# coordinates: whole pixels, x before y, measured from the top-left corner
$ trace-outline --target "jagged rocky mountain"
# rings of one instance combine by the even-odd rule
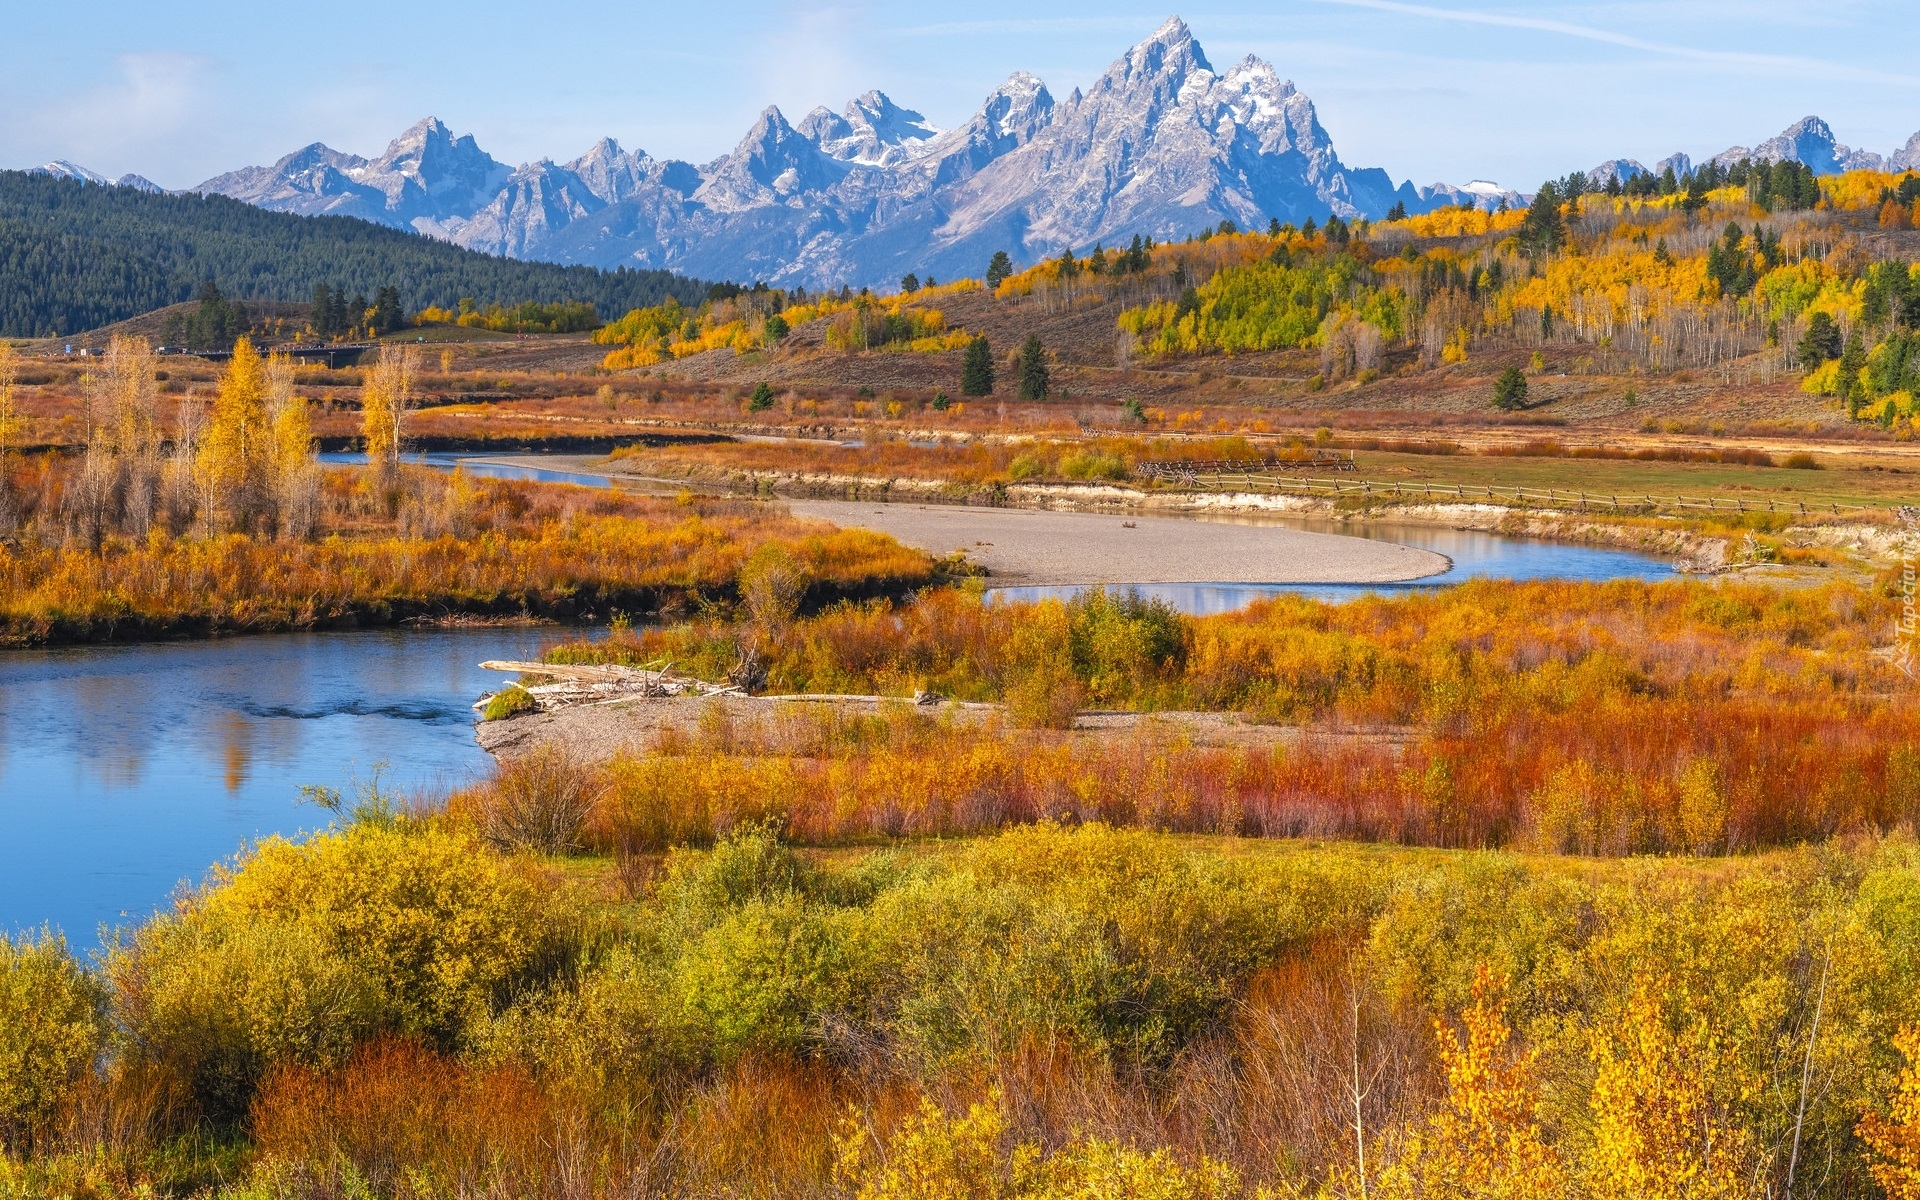
[[[1853,170],[1920,171],[1920,132],[1916,132],[1901,149],[1886,157],[1870,151],[1857,150],[1840,143],[1829,125],[1818,116],[1806,116],[1777,135],[1752,147],[1733,146],[1707,160],[1725,166],[1746,159],[1771,162],[1794,161],[1810,167],[1815,174],[1836,174]],[[1650,169],[1633,159],[1617,159],[1602,163],[1587,173],[1596,186],[1615,176],[1626,178]],[[1649,172],[1658,176],[1671,167],[1678,176],[1692,170],[1693,160],[1682,152],[1656,163]]]
[[[1258,57],[1218,70],[1177,16],[1115,62],[1088,89],[1057,100],[1036,76],[1016,72],[957,129],[941,130],[876,90],[851,101],[838,113],[818,107],[794,124],[770,106],[731,152],[704,164],[657,159],[606,138],[576,159],[507,166],[433,117],[418,123],[373,160],[312,144],[272,164],[220,175],[193,188],[281,211],[352,216],[413,230],[479,251],[568,264],[665,268],[700,277],[821,286],[890,284],[909,271],[941,278],[978,273],[992,252],[1005,248],[1022,261],[1147,234],[1164,240],[1230,219],[1244,227],[1338,215],[1379,218],[1398,203],[1414,213],[1456,203],[1486,208],[1526,203],[1531,197],[1486,181],[1416,187],[1341,161],[1309,98]],[[1798,159],[1822,174],[1864,166],[1920,167],[1920,133],[1889,159],[1840,145],[1825,122],[1811,116],[1757,147],[1732,147],[1714,159]],[[1649,170],[1634,159],[1614,159],[1592,170],[1593,181]],[[41,169],[101,183],[108,181],[65,162]],[[1693,160],[1678,153],[1650,168],[1686,173]],[[131,175],[120,184],[153,187]]]
[[[1228,218],[1245,227],[1339,215],[1380,217],[1397,202],[1416,212],[1455,202],[1491,206],[1519,195],[1485,182],[1419,188],[1341,162],[1310,101],[1268,63],[1252,57],[1218,71],[1183,22],[1175,17],[1113,64],[1088,90],[1057,100],[1037,77],[1017,72],[961,127],[944,131],[877,91],[856,98],[839,113],[818,107],[795,124],[769,107],[732,152],[703,165],[657,160],[607,139],[569,163],[546,160],[510,169],[435,119],[423,120],[372,161],[315,144],[278,161],[211,179],[196,187],[283,211],[351,215],[418,230],[477,250],[570,263],[664,267],[702,276],[820,285],[889,283],[909,270],[941,277],[975,273],[996,248],[1023,260],[1143,234],[1174,238]]]

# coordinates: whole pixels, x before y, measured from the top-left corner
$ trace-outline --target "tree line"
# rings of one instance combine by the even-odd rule
[[[195,298],[209,279],[238,300],[305,301],[321,283],[351,296],[375,296],[382,287],[394,288],[398,307],[409,312],[471,296],[479,305],[587,301],[605,318],[673,298],[697,304],[711,285],[668,272],[555,265],[490,256],[417,235],[351,218],[300,216],[263,210],[227,197],[153,194],[17,172],[0,172],[0,336],[47,336],[95,328]]]

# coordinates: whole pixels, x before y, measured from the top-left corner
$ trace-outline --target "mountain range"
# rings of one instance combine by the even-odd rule
[[[498,255],[601,267],[665,268],[695,276],[807,286],[887,286],[909,271],[940,277],[977,274],[996,249],[1023,261],[1143,235],[1173,239],[1229,219],[1245,229],[1282,221],[1383,216],[1397,204],[1414,213],[1457,203],[1489,208],[1527,202],[1527,195],[1483,181],[1417,187],[1341,161],[1307,96],[1253,55],[1219,71],[1178,16],[1112,64],[1089,88],[1058,99],[1031,74],[1015,73],[960,127],[943,131],[876,90],[835,111],[817,107],[795,124],[770,106],[731,152],[704,164],[658,159],[605,138],[576,159],[506,166],[434,117],[417,123],[372,160],[315,143],[277,161],[216,176],[189,191],[221,194],[276,211],[360,217]],[[1863,167],[1920,167],[1920,133],[1889,158],[1840,145],[1825,122],[1811,116],[1756,148],[1734,147],[1715,158],[1794,158],[1823,173]],[[1632,159],[1615,159],[1589,173],[1596,180],[1647,169]],[[42,170],[105,182],[71,163],[55,163]],[[1690,170],[1691,159],[1677,154],[1652,168]],[[122,185],[154,187],[132,175]]]

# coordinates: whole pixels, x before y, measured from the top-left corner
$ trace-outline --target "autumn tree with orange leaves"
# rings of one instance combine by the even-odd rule
[[[1859,1121],[1856,1131],[1872,1152],[1869,1172],[1890,1200],[1920,1200],[1920,1025],[1903,1026],[1893,1040],[1904,1059],[1888,1114],[1869,1112]]]

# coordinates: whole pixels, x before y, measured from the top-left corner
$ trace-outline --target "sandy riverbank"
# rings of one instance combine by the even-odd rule
[[[1270,525],[1231,524],[1140,514],[829,500],[788,500],[794,514],[878,531],[937,556],[962,551],[997,581],[1016,584],[1187,583],[1362,584],[1407,582],[1442,574],[1453,565],[1445,555],[1384,541]],[[592,456],[504,456],[476,461],[635,480],[633,476],[609,470]]]
[[[1447,556],[1390,542],[1265,525],[1238,525],[1156,516],[837,501],[799,500],[787,502],[793,514],[884,532],[902,542],[941,556],[960,550],[998,581],[1028,584],[1161,583],[1391,583],[1421,579],[1445,572],[1452,565]]]

